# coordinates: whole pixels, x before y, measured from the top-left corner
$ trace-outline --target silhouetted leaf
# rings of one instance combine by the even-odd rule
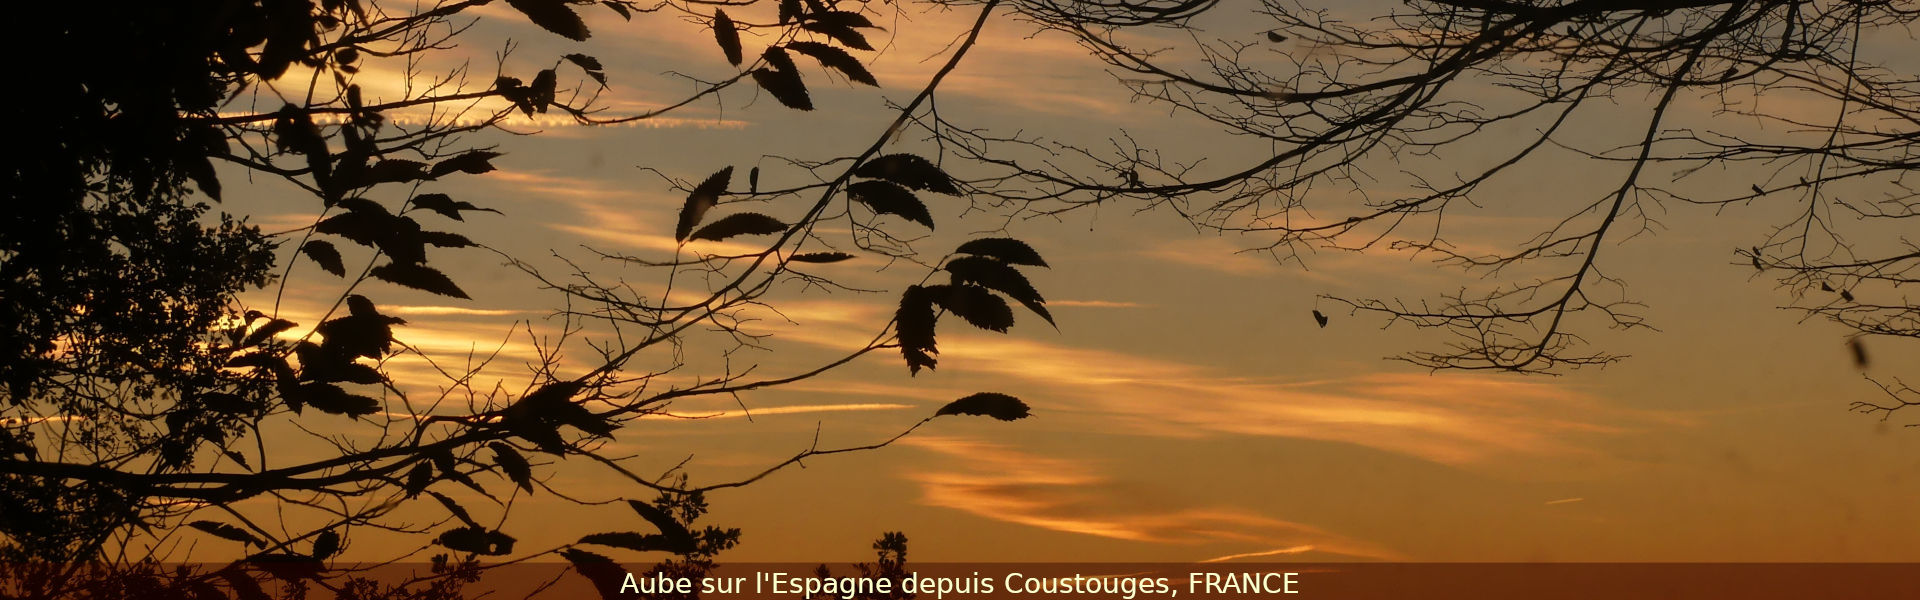
[[[281,319],[272,319],[267,323],[257,328],[244,339],[238,346],[243,347],[250,347],[262,343],[280,333],[297,326],[297,323]]]
[[[399,159],[383,159],[373,165],[362,174],[360,180],[348,182],[351,187],[389,183],[408,182],[428,178],[427,165],[418,161]]]
[[[971,285],[948,285],[944,286],[927,286],[935,291],[934,300],[938,305],[950,312],[961,317],[969,323],[982,329],[1004,333],[1014,324],[1014,315],[1004,300],[994,295],[985,288]]]
[[[369,274],[376,278],[407,287],[442,295],[463,299],[470,299],[468,295],[437,269],[418,264],[390,263],[373,268]]]
[[[733,168],[728,166],[713,174],[691,191],[680,213],[675,233],[676,240],[684,242],[703,219],[706,213],[717,204],[719,197],[727,191]]]
[[[264,542],[250,532],[237,526],[206,520],[198,520],[186,524],[188,526],[224,539],[241,542],[258,547],[264,547]]]
[[[432,481],[433,469],[427,462],[418,462],[408,472],[404,485],[409,498],[416,496],[427,488]]]
[[[603,1],[602,4],[613,10],[625,20],[631,21],[631,13],[629,8],[615,1]]]
[[[452,515],[470,527],[481,527],[466,509],[456,501],[450,497],[440,493],[429,490],[425,492],[441,504]],[[452,465],[448,465],[445,472],[453,472]]]
[[[802,13],[801,6],[799,0],[780,0],[778,10],[778,24],[785,25],[800,17]]]
[[[860,50],[870,51],[874,49],[864,36],[853,28],[838,24],[811,21],[802,23],[802,28],[811,31],[825,35],[839,42],[843,45]]]
[[[322,240],[310,240],[301,246],[301,252],[311,259],[314,263],[325,271],[343,278],[345,274],[343,259],[337,249],[332,243]]]
[[[724,10],[716,9],[713,20],[712,26],[716,41],[723,51],[729,63],[736,66],[740,65],[743,60],[741,41],[735,23],[726,14]]]
[[[339,236],[364,246],[374,246],[391,233],[393,216],[355,211],[351,211],[327,217],[315,225],[315,231],[319,233]]]
[[[930,229],[934,229],[934,222],[926,206],[915,195],[898,185],[885,181],[870,180],[852,183],[847,190],[853,199],[866,205],[877,214],[894,214],[923,225]]]
[[[348,393],[334,384],[320,382],[302,384],[299,389],[301,399],[306,405],[330,414],[337,414],[357,417],[378,412],[381,407],[380,401],[374,398]]]
[[[760,169],[757,165],[749,170],[749,192],[757,194],[757,188],[759,179]]]
[[[1010,395],[992,392],[979,392],[954,401],[940,408],[935,416],[954,415],[987,416],[1004,421],[1012,421],[1030,416],[1029,408],[1024,402]]]
[[[855,258],[854,255],[838,252],[825,252],[821,253],[805,253],[790,255],[788,261],[807,263],[832,263],[839,262]]]
[[[601,64],[595,57],[578,53],[573,53],[562,56],[579,67],[588,75],[604,87],[606,83],[606,78]]]
[[[549,31],[576,41],[583,41],[589,38],[590,32],[579,16],[568,5],[567,0],[507,0],[508,4],[525,15],[535,24]]]
[[[492,556],[511,554],[515,539],[497,530],[488,530],[474,525],[445,531],[435,540],[442,545],[456,551]]]
[[[892,154],[871,159],[855,170],[854,174],[861,177],[887,180],[915,190],[926,190],[948,195],[959,195],[960,191],[950,176],[926,159],[913,154]]]
[[[438,247],[454,248],[463,247],[473,247],[478,245],[465,236],[456,233],[433,231],[421,231],[419,239],[425,243]]]
[[[340,541],[339,535],[334,530],[327,530],[319,534],[314,540],[310,554],[311,558],[323,560],[329,558],[338,552]]]
[[[506,443],[498,442],[492,442],[487,445],[494,452],[495,464],[499,466],[509,479],[517,484],[531,494],[534,490],[530,465],[515,449]]]
[[[879,84],[872,74],[854,57],[843,50],[822,43],[801,41],[787,44],[785,48],[813,57],[824,66],[839,71],[846,76],[849,80],[877,87]]]
[[[1019,302],[1051,324],[1053,320],[1044,305],[1044,299],[1024,276],[1009,264],[991,258],[979,256],[965,256],[948,261],[944,268],[951,273],[953,284],[976,284],[1001,293]]]
[[[753,70],[752,76],[756,83],[772,95],[785,106],[800,110],[812,110],[813,106],[803,83],[798,73],[794,71],[779,71],[762,68]]]
[[[826,11],[816,11],[806,16],[809,22],[826,24],[854,28],[878,28],[864,15],[856,12],[832,10]]]
[[[897,338],[911,374],[915,374],[923,367],[933,369],[938,362],[932,355],[937,353],[935,334],[937,315],[934,309],[934,292],[927,287],[916,285],[907,288],[903,293],[896,314],[896,324]]]
[[[1854,296],[1849,290],[1843,289],[1838,292],[1843,301],[1849,302],[1853,302],[1855,300]]]
[[[591,582],[604,600],[613,600],[630,597],[630,594],[623,594],[620,590],[628,573],[626,569],[606,556],[572,548],[567,548],[560,551],[561,556],[572,564],[576,571]]]
[[[1049,267],[1040,255],[1028,245],[1018,240],[1007,238],[982,238],[969,241],[956,248],[955,252],[959,254],[968,254],[990,258],[1009,264]]]
[[[496,169],[491,163],[492,159],[499,157],[501,153],[481,150],[472,150],[438,162],[431,168],[430,175],[435,178],[456,172],[461,172],[471,174],[481,174],[490,172]],[[418,197],[414,203],[419,204]],[[549,101],[551,93],[549,90]]]
[[[637,513],[660,530],[668,545],[666,550],[678,554],[692,553],[695,547],[695,542],[691,533],[669,514],[650,504],[635,500],[627,500],[628,505]]]
[[[1287,36],[1281,34],[1276,31],[1269,31],[1265,33],[1268,41],[1276,43],[1284,42],[1288,39]]]
[[[528,87],[527,99],[537,112],[546,113],[549,107],[556,100],[557,74],[554,69],[545,69],[538,72]]]
[[[1312,311],[1312,315],[1319,328],[1325,328],[1329,322],[1329,318],[1325,315],[1316,309]]]
[[[577,543],[607,546],[645,552],[658,551],[681,553],[683,548],[675,545],[667,536],[658,534],[643,534],[636,532],[606,532],[587,535],[579,539]]]
[[[1856,336],[1848,340],[1849,349],[1855,366],[1860,369],[1866,369],[1869,365],[1869,359],[1863,344],[1860,338]]]
[[[465,201],[455,201],[445,194],[431,193],[419,195],[413,198],[412,203],[413,207],[432,211],[457,221],[464,221],[460,211],[481,211],[501,214],[500,211],[488,208],[482,208]]]
[[[740,235],[763,235],[784,232],[790,226],[779,220],[760,213],[747,212],[729,215],[701,228],[692,234],[688,239],[718,241]]]

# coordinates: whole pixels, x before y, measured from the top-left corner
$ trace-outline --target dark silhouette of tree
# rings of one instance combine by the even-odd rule
[[[671,259],[598,254],[620,272],[550,274],[457,231],[465,221],[497,211],[437,191],[437,181],[485,175],[505,149],[469,147],[462,136],[499,127],[512,116],[558,115],[588,126],[653,119],[740,85],[793,110],[815,107],[807,87],[825,81],[814,66],[857,84],[880,85],[864,64],[878,8],[821,0],[737,3],[507,0],[504,5],[549,33],[578,41],[593,37],[578,11],[605,10],[648,25],[708,27],[731,69],[672,103],[639,114],[613,114],[598,103],[609,78],[598,59],[582,52],[522,61],[507,52],[487,75],[462,66],[440,74],[419,73],[419,60],[457,47],[487,0],[387,3],[370,0],[195,0],[183,2],[51,5],[11,46],[44,96],[18,128],[5,188],[11,210],[0,232],[0,318],[7,324],[0,355],[0,552],[10,596],[117,597],[128,590],[183,597],[263,597],[261,578],[271,576],[292,597],[320,587],[344,597],[455,597],[488,557],[555,554],[590,575],[609,571],[605,547],[669,557],[654,568],[697,573],[738,540],[738,530],[690,525],[706,511],[705,492],[748,484],[807,458],[882,448],[899,436],[856,447],[810,447],[746,480],[694,483],[682,472],[643,476],[604,448],[622,426],[686,397],[738,396],[815,377],[877,350],[899,350],[910,372],[937,367],[936,328],[945,315],[989,331],[1008,332],[1015,319],[1009,300],[1051,322],[1043,297],[1022,272],[1047,265],[1031,245],[999,236],[972,240],[939,257],[921,255],[907,230],[937,225],[922,196],[970,193],[934,158],[885,148],[890,134],[847,156],[801,163],[814,184],[754,168],[743,187],[727,166],[691,185],[674,234],[678,240],[754,240],[756,252],[721,255],[684,246]],[[404,343],[405,320],[383,312],[378,298],[392,285],[465,300],[461,273],[441,271],[437,258],[458,252],[493,252],[566,300],[523,388],[485,387],[472,380],[489,356],[457,368]],[[768,304],[772,290],[837,285],[808,266],[880,258],[920,270],[869,343],[796,372],[767,374],[748,367],[686,385],[653,382],[687,364],[685,339],[717,331],[742,349],[761,339],[745,313]],[[588,533],[563,548],[526,549],[496,526],[519,494],[547,494],[585,504],[625,500],[636,515],[627,530]],[[402,590],[328,569],[363,531],[416,534],[426,541],[439,576]],[[304,193],[315,216],[308,227],[270,234],[215,209],[234,178],[267,179]],[[574,498],[543,475],[555,462],[594,463],[645,492],[626,499]],[[879,116],[899,128],[929,112],[938,86],[974,45],[999,2],[983,2],[969,34],[911,100]],[[337,282],[328,312],[304,329],[278,312],[290,278]],[[984,392],[960,399],[904,430],[901,437],[943,415],[1023,419],[1029,407],[1012,396]],[[218,568],[172,572],[151,561],[175,559],[182,540],[240,549],[244,558]],[[362,69],[377,63],[426,80],[398,97],[373,97],[357,84]],[[385,362],[404,354],[429,361],[445,379],[397,382]],[[778,218],[736,206],[800,198],[811,207],[797,218]],[[331,449],[317,456],[268,431],[298,431]],[[635,272],[665,282],[674,295],[640,293]],[[593,367],[565,370],[561,355],[585,349]],[[363,440],[317,433],[313,423],[365,433]],[[241,508],[248,499],[270,499],[266,512]],[[421,122],[395,122],[400,111],[429,115]],[[399,515],[435,514],[427,524]]]

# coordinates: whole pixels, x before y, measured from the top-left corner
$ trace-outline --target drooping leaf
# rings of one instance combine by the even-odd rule
[[[471,298],[440,271],[420,264],[403,264],[390,262],[373,268],[369,274],[376,278],[407,287],[442,295],[463,299]]]
[[[882,156],[868,161],[855,170],[854,174],[861,177],[887,180],[915,190],[925,190],[948,195],[960,195],[960,191],[950,176],[926,159],[916,155],[902,153]]]
[[[576,41],[583,41],[589,38],[590,32],[579,16],[568,5],[567,0],[507,0],[508,4],[525,15],[535,24],[551,32]]]
[[[853,28],[878,28],[864,15],[856,12],[832,10],[826,11],[817,11],[808,15],[807,20],[811,22]]]
[[[723,51],[729,63],[736,66],[740,65],[743,60],[743,56],[739,32],[733,20],[729,18],[723,10],[716,9],[712,25],[716,41]]]
[[[404,485],[409,498],[416,496],[427,488],[432,480],[433,470],[430,464],[426,462],[418,462],[408,472]]]
[[[779,233],[784,231],[790,226],[775,218],[760,213],[747,212],[729,215],[703,227],[690,235],[689,239],[717,241],[740,235],[763,235]]]
[[[602,4],[606,6],[621,16],[625,20],[631,21],[631,13],[629,8],[617,1],[609,0],[603,0]]]
[[[578,53],[573,53],[562,56],[579,67],[589,76],[595,80],[602,86],[606,86],[606,79],[602,65],[595,57]]]
[[[1329,317],[1316,309],[1312,311],[1312,316],[1319,328],[1325,328],[1329,322]]]
[[[381,407],[380,401],[370,397],[349,393],[333,384],[321,382],[313,382],[300,385],[298,394],[304,404],[330,414],[336,414],[357,417],[378,412]]]
[[[938,410],[935,416],[954,415],[987,416],[1004,421],[1012,421],[1030,416],[1029,406],[1013,396],[994,392],[979,392],[951,402]]]
[[[241,542],[257,547],[264,547],[265,543],[249,531],[233,525],[206,520],[198,520],[186,524],[188,526],[224,539]]]
[[[822,252],[820,253],[805,253],[795,254],[788,257],[788,261],[807,263],[832,263],[839,262],[855,258],[855,255],[839,252]]]
[[[606,556],[572,548],[561,549],[560,554],[584,577],[590,581],[603,600],[615,600],[631,597],[631,594],[623,594],[620,589],[628,573],[626,569]]]
[[[955,253],[968,254],[990,258],[1008,264],[1037,266],[1045,268],[1047,264],[1038,253],[1025,243],[1011,238],[981,238],[966,242],[956,248]]]
[[[332,243],[322,240],[310,240],[301,246],[301,252],[323,270],[339,277],[344,277],[345,273],[343,258]]]
[[[778,10],[778,24],[785,25],[799,18],[803,14],[799,0],[780,0]]]
[[[382,159],[361,173],[358,179],[347,182],[351,188],[369,185],[415,181],[428,178],[428,165],[422,162],[402,159]],[[346,176],[343,170],[342,177]]]
[[[441,504],[452,515],[470,527],[481,527],[465,508],[452,498],[440,493],[429,490],[425,492]],[[446,472],[451,472],[455,469],[447,468]]]
[[[467,247],[474,247],[478,245],[467,237],[456,233],[433,231],[423,231],[419,233],[421,242],[438,247],[452,248]]]
[[[796,71],[780,71],[761,68],[753,70],[752,77],[756,83],[776,98],[782,105],[799,110],[812,110],[813,106],[804,84]]]
[[[923,225],[930,229],[934,229],[933,219],[925,204],[905,188],[887,181],[869,180],[852,183],[848,188],[848,192],[853,199],[866,205],[877,214],[894,214]]]
[[[691,533],[680,523],[666,512],[650,504],[635,500],[627,500],[628,505],[637,513],[660,530],[668,545],[668,551],[680,554],[690,553],[695,547],[695,542]]]
[[[364,246],[374,246],[392,232],[392,216],[355,211],[350,211],[330,216],[316,224],[315,231],[323,234],[336,235]]]
[[[1044,304],[1045,300],[1024,276],[1009,264],[984,256],[964,256],[948,261],[944,268],[951,274],[953,283],[978,285],[1001,293],[1019,302],[1051,324],[1053,320]]]
[[[911,374],[916,374],[922,368],[934,369],[938,361],[931,355],[937,354],[935,331],[937,315],[934,309],[934,292],[926,287],[913,285],[903,292],[896,314],[896,336]]]
[[[607,546],[645,552],[658,551],[681,553],[681,547],[675,545],[667,536],[659,534],[644,534],[636,532],[606,532],[587,535],[579,539],[577,543]]]
[[[540,113],[546,113],[556,98],[557,74],[554,69],[545,69],[538,72],[528,87],[527,101]]]
[[[441,161],[433,165],[429,173],[432,177],[436,178],[456,172],[461,172],[471,174],[481,174],[490,172],[496,169],[491,163],[492,159],[499,157],[501,153],[481,150],[472,150]],[[415,203],[419,205],[419,198],[415,198]],[[549,90],[549,102],[552,94]]]
[[[834,69],[846,76],[849,80],[877,87],[879,84],[872,74],[854,57],[845,51],[822,43],[801,41],[787,44],[785,48],[810,56],[826,67]]]
[[[458,551],[491,556],[509,555],[516,540],[501,531],[472,526],[446,530],[435,540],[443,546]]]
[[[719,197],[727,191],[733,169],[729,166],[714,173],[691,191],[679,215],[678,224],[675,231],[676,240],[685,242],[692,233],[695,227],[699,225],[708,211],[717,205]]]
[[[527,460],[523,457],[511,446],[502,442],[492,442],[487,445],[494,453],[495,462],[507,476],[511,480],[530,494],[534,491],[531,469]]]
[[[938,288],[934,299],[937,304],[948,311],[961,317],[969,323],[982,329],[1004,333],[1014,324],[1014,315],[1004,300],[982,287],[970,285],[949,285],[945,286],[929,286],[930,289]]]
[[[238,346],[243,347],[250,347],[260,344],[282,332],[298,325],[293,322],[276,318],[261,326],[248,335]]]
[[[455,201],[445,194],[434,193],[416,195],[412,201],[413,207],[432,211],[457,221],[464,221],[460,211],[481,211],[502,214],[498,210],[487,208],[482,208],[465,201]]]
[[[802,22],[802,28],[807,30],[825,35],[848,47],[868,51],[875,50],[862,34],[852,28],[840,24],[814,21]]]
[[[323,560],[331,557],[338,552],[340,545],[339,535],[334,530],[327,530],[316,536],[309,554],[312,558]]]

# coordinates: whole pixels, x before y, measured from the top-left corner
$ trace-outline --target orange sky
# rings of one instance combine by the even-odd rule
[[[914,560],[1194,560],[1238,556],[1436,560],[1920,560],[1911,500],[1920,494],[1920,434],[1845,410],[1876,392],[1849,363],[1840,330],[1775,308],[1793,301],[1736,263],[1732,251],[1763,235],[1770,215],[1758,209],[1721,215],[1676,204],[1660,217],[1665,230],[1607,249],[1612,274],[1628,279],[1657,332],[1584,331],[1595,344],[1633,357],[1620,365],[1556,377],[1426,372],[1381,358],[1443,340],[1315,303],[1318,294],[1420,296],[1485,283],[1401,253],[1315,254],[1303,266],[1234,251],[1262,244],[1258,237],[1203,234],[1163,213],[1136,214],[1125,207],[1013,222],[1007,233],[1031,242],[1054,267],[1029,272],[1058,318],[1057,332],[1027,315],[1004,337],[943,323],[940,370],[910,378],[895,352],[881,352],[808,383],[742,397],[752,420],[731,399],[678,403],[675,413],[721,418],[647,421],[622,431],[615,447],[641,456],[636,471],[660,470],[686,459],[696,481],[722,481],[753,472],[807,446],[817,431],[826,445],[869,443],[890,436],[954,397],[987,390],[1017,394],[1033,406],[1034,418],[1015,423],[942,419],[888,450],[816,459],[750,487],[714,494],[711,523],[744,528],[743,544],[723,561],[861,559],[881,531],[907,531]],[[894,23],[872,68],[883,88],[854,88],[809,69],[818,112],[799,114],[741,87],[647,127],[551,127],[539,137],[476,139],[502,145],[501,171],[434,184],[436,190],[506,213],[472,215],[461,233],[549,268],[549,249],[582,258],[581,246],[667,257],[680,196],[642,166],[693,181],[725,165],[763,167],[763,188],[805,176],[771,157],[851,156],[886,130],[883,99],[904,102],[924,81],[970,14],[911,14]],[[999,18],[939,95],[945,118],[1097,147],[1119,130],[1223,170],[1257,160],[1257,149],[1155,105],[1136,103],[1070,41]],[[718,77],[728,68],[702,28],[587,11],[596,39],[577,45],[540,32],[494,4],[466,48],[483,59],[507,36],[521,42],[508,70],[532,72],[563,52],[586,51],[607,63],[615,111],[650,107],[689,89],[666,70]],[[538,329],[557,299],[486,252],[439,251],[435,257],[477,300],[456,302],[377,284],[367,294],[412,322],[398,338],[450,358],[499,347],[505,360],[489,373],[511,380],[532,349],[510,324],[529,318]],[[860,347],[889,319],[896,294],[924,272],[862,259],[819,270],[880,294],[776,292],[775,303],[792,322],[766,320],[772,351],[744,356],[770,373],[793,372]],[[1481,208],[1449,216],[1454,239],[1464,246],[1500,246],[1528,238],[1553,211],[1589,199],[1571,192],[1614,171],[1562,156],[1485,191]],[[545,494],[517,500],[506,527],[527,548],[549,548],[597,530],[622,507],[576,507]],[[940,231],[917,245],[936,252],[1002,222],[955,202],[933,207]],[[270,186],[233,187],[263,192],[227,205],[271,229],[311,222],[310,207],[265,199]],[[595,499],[650,496],[583,463],[556,470],[563,484]],[[336,279],[301,266],[283,312],[297,320],[318,308],[301,294],[337,294]],[[719,373],[715,339],[688,346],[689,369],[663,383]],[[1869,339],[1876,375],[1894,376],[1913,353],[1893,343]],[[368,538],[346,556],[376,559],[397,549]],[[417,360],[389,364],[399,381],[426,376]],[[1750,182],[1730,175],[1694,183],[1743,190]],[[1308,312],[1317,307],[1333,314],[1330,326],[1316,329]],[[1483,161],[1474,147],[1433,161]],[[362,85],[377,96],[380,72],[367,72]],[[776,216],[797,214],[797,205],[762,207]],[[907,139],[889,150],[931,151]]]

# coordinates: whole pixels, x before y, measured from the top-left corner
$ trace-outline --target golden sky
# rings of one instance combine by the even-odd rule
[[[1034,418],[1014,423],[941,419],[886,450],[814,459],[747,488],[714,493],[711,523],[746,530],[730,561],[862,559],[880,532],[906,531],[915,561],[1200,560],[1226,557],[1437,560],[1728,561],[1920,560],[1920,514],[1908,508],[1920,492],[1920,433],[1846,410],[1877,393],[1850,364],[1841,330],[1776,308],[1792,301],[1731,254],[1765,233],[1771,212],[1668,205],[1658,232],[1607,249],[1611,274],[1628,279],[1656,331],[1584,331],[1595,344],[1632,357],[1621,364],[1554,377],[1428,372],[1382,358],[1445,340],[1336,309],[1317,295],[1420,297],[1486,282],[1401,252],[1319,253],[1296,265],[1236,251],[1262,245],[1260,237],[1203,233],[1167,214],[1118,206],[1008,223],[1006,234],[1029,241],[1054,267],[1027,273],[1050,300],[1058,330],[1024,314],[1008,336],[942,324],[940,369],[911,378],[895,352],[880,352],[819,378],[779,390],[674,405],[674,412],[703,420],[652,419],[621,431],[614,447],[639,456],[636,471],[660,471],[686,460],[696,483],[745,476],[807,447],[816,434],[830,447],[884,440],[947,401],[978,390],[1012,393],[1032,404]],[[882,88],[853,87],[804,65],[820,111],[799,114],[741,87],[642,127],[583,128],[549,123],[539,136],[474,138],[505,150],[497,172],[432,184],[434,189],[506,214],[472,214],[462,234],[544,267],[557,267],[548,250],[585,258],[583,247],[663,257],[673,253],[672,223],[683,197],[645,167],[691,181],[727,165],[763,167],[762,188],[808,177],[773,156],[816,158],[857,154],[891,122],[883,107],[917,92],[972,14],[904,13],[877,37],[871,66]],[[1120,131],[1221,172],[1262,158],[1257,148],[1161,106],[1134,101],[1070,40],[1000,17],[938,95],[944,118],[1096,147]],[[594,54],[608,66],[613,112],[648,109],[692,89],[666,70],[716,78],[730,69],[702,27],[645,16],[624,24],[606,10],[585,10],[596,38],[579,45],[541,32],[496,3],[462,49],[483,65],[506,38],[519,43],[506,68],[529,74],[567,51]],[[493,375],[511,379],[534,353],[516,321],[548,328],[557,297],[479,250],[434,254],[476,300],[453,301],[377,284],[363,292],[410,322],[398,339],[460,362],[469,350],[502,353]],[[819,269],[877,294],[805,292],[791,285],[772,295],[787,320],[765,320],[771,351],[734,357],[772,373],[794,372],[860,347],[889,319],[898,292],[925,272],[868,258]],[[1605,185],[1613,169],[1559,154],[1481,193],[1481,206],[1449,215],[1452,238],[1464,247],[1511,245],[1580,201],[1582,184]],[[505,527],[527,548],[548,548],[596,531],[624,507],[579,507],[545,494],[518,498]],[[1004,222],[945,198],[932,207],[940,231],[917,246],[938,251]],[[271,230],[311,222],[310,206],[273,200],[266,184],[227,205]],[[587,464],[569,464],[554,473],[586,498],[650,497]],[[281,311],[297,321],[321,307],[303,298],[339,293],[336,279],[301,266]],[[690,366],[662,383],[718,374],[718,340],[698,339],[686,349]],[[1896,376],[1912,350],[1870,339],[1875,375]],[[396,73],[370,70],[360,80],[370,95],[397,93]],[[1220,17],[1207,35],[1253,37],[1259,23]],[[1489,150],[1463,146],[1430,161],[1481,161]],[[427,375],[417,360],[389,363],[396,380]],[[1692,184],[1743,190],[1751,181],[1726,174]],[[348,552],[369,559],[394,550],[369,540]],[[1618,111],[1644,110],[1641,97],[1619,97]],[[907,138],[888,150],[933,152]],[[1315,307],[1332,315],[1324,330],[1309,317]],[[1574,127],[1600,135],[1608,124],[1594,120]],[[799,204],[758,209],[793,217]]]

